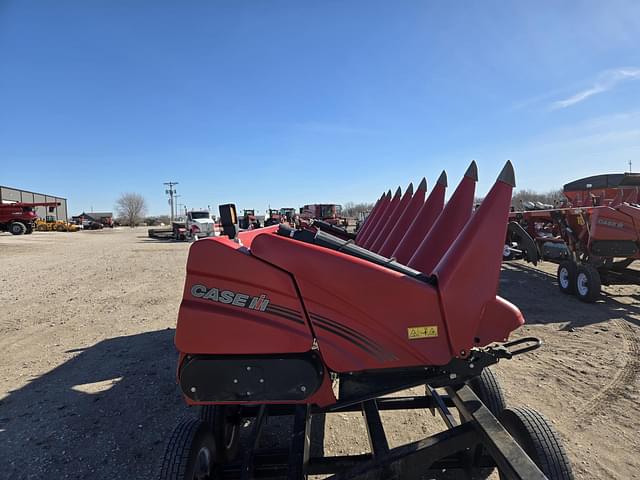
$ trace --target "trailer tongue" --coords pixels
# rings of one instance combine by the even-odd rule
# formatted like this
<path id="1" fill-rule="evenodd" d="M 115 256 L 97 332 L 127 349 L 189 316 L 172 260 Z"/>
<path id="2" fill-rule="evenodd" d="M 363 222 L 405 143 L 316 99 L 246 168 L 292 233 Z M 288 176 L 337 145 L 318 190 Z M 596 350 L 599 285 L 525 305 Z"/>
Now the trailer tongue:
<path id="1" fill-rule="evenodd" d="M 414 202 L 412 189 L 392 200 L 383 195 L 363 230 L 368 237 L 333 236 L 321 221 L 303 229 L 275 226 L 237 233 L 234 205 L 220 206 L 225 236 L 199 241 L 190 247 L 183 301 L 179 311 L 175 342 L 179 352 L 178 381 L 187 404 L 201 407 L 200 419 L 185 420 L 173 433 L 163 465 L 160 478 L 305 478 L 311 474 L 334 474 L 333 478 L 425 478 L 440 475 L 443 470 L 472 475 L 497 467 L 506 478 L 573 478 L 563 450 L 550 425 L 536 412 L 524 409 L 507 409 L 497 382 L 487 367 L 539 347 L 541 341 L 530 337 L 508 342 L 509 335 L 525 322 L 518 308 L 496 295 L 514 175 L 508 162 L 479 209 L 471 215 L 477 172 L 474 163 L 445 208 L 434 201 L 422 209 L 425 184 L 415 192 L 422 197 Z M 363 411 L 372 448 L 369 455 L 329 457 L 309 455 L 310 418 L 353 409 Z M 447 429 L 420 442 L 390 449 L 379 414 L 379 410 L 429 408 L 441 415 Z M 294 420 L 291 443 L 285 451 L 265 452 L 257 447 L 266 417 L 291 414 Z M 419 243 L 412 232 L 414 251 L 405 265 L 381 254 L 402 244 L 401 230 L 423 220 L 432 224 Z M 245 454 L 237 456 L 241 418 L 249 421 L 253 428 Z M 399 398 L 383 397 L 415 386 L 425 386 L 425 395 Z M 456 420 L 449 409 L 458 410 L 462 422 Z M 433 208 L 442 209 L 435 222 Z"/>

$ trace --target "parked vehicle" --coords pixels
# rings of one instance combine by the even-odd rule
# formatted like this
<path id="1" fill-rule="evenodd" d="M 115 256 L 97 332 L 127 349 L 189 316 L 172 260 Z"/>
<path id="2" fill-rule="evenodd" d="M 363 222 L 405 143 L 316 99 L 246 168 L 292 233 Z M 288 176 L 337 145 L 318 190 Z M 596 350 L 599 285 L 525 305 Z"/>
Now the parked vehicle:
<path id="1" fill-rule="evenodd" d="M 214 219 L 208 210 L 195 210 L 186 212 L 185 221 L 175 221 L 172 225 L 173 235 L 176 240 L 197 240 L 204 237 L 210 237 L 218 235 Z"/>
<path id="2" fill-rule="evenodd" d="M 58 202 L 40 202 L 32 203 L 16 202 L 14 203 L 6 203 L 0 204 L 0 231 L 5 232 L 9 232 L 14 235 L 31 234 L 35 228 L 35 222 L 39 218 L 34 208 L 40 206 L 48 207 L 49 212 L 53 212 L 56 206 L 62 205 Z"/>
<path id="3" fill-rule="evenodd" d="M 300 219 L 306 221 L 313 219 L 323 220 L 324 221 L 333 224 L 338 224 L 345 225 L 345 219 L 341 217 L 341 212 L 342 208 L 341 205 L 335 204 L 308 204 L 300 208 Z"/>
<path id="4" fill-rule="evenodd" d="M 260 228 L 260 223 L 255 214 L 255 210 L 251 209 L 243 209 L 243 215 L 239 219 L 239 228 L 246 230 L 256 228 Z"/>
<path id="5" fill-rule="evenodd" d="M 104 225 L 102 223 L 93 221 L 91 220 L 85 220 L 82 222 L 82 226 L 84 230 L 96 230 L 103 229 Z"/>

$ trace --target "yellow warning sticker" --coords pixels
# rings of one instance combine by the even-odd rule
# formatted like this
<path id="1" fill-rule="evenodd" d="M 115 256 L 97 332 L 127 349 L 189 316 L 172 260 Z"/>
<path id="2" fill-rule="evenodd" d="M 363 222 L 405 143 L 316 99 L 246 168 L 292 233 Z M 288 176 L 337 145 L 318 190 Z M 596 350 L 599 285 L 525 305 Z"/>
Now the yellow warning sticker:
<path id="1" fill-rule="evenodd" d="M 409 340 L 427 338 L 432 338 L 438 336 L 438 326 L 420 326 L 416 327 L 408 327 L 408 336 Z"/>

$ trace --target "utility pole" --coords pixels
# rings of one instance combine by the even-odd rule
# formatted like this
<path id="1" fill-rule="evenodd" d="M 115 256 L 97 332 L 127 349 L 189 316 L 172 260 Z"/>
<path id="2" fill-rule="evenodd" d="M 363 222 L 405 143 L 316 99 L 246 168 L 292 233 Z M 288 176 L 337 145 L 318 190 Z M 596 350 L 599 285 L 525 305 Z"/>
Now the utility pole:
<path id="1" fill-rule="evenodd" d="M 165 193 L 169 195 L 169 200 L 171 212 L 170 215 L 170 219 L 172 223 L 174 219 L 174 197 L 177 191 L 173 187 L 179 183 L 177 182 L 173 182 L 169 181 L 171 182 L 164 182 L 164 185 L 168 186 L 168 189 L 165 190 Z"/>
<path id="2" fill-rule="evenodd" d="M 175 209 L 175 213 L 176 219 L 181 216 L 178 200 L 178 198 L 182 196 L 183 195 L 177 194 L 174 195 Z"/>
<path id="3" fill-rule="evenodd" d="M 633 161 L 629 160 L 629 173 L 632 173 L 632 162 Z"/>

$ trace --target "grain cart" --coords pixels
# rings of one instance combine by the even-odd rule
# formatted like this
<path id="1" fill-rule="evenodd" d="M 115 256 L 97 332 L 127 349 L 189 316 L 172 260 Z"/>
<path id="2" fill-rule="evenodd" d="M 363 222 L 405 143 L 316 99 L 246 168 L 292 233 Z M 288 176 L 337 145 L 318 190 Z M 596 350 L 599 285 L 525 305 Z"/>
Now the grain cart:
<path id="1" fill-rule="evenodd" d="M 34 208 L 40 206 L 47 207 L 49 212 L 53 212 L 56 207 L 62 205 L 58 202 L 38 202 L 32 203 L 17 202 L 13 203 L 6 203 L 0 204 L 0 232 L 9 232 L 14 235 L 31 234 L 35 228 L 35 222 L 39 218 Z"/>
<path id="2" fill-rule="evenodd" d="M 511 164 L 506 165 L 480 208 L 471 216 L 475 179 L 464 180 L 430 229 L 448 226 L 418 245 L 410 261 L 403 264 L 318 229 L 294 229 L 283 224 L 237 233 L 235 208 L 228 204 L 220 207 L 224 235 L 192 244 L 189 254 L 185 287 L 179 311 L 175 340 L 179 353 L 177 379 L 187 404 L 198 408 L 200 417 L 183 420 L 169 439 L 160 474 L 161 479 L 302 478 L 331 474 L 331 479 L 424 479 L 456 474 L 461 478 L 486 477 L 497 466 L 503 479 L 573 479 L 570 466 L 556 433 L 540 414 L 528 408 L 507 407 L 490 365 L 540 347 L 540 341 L 531 337 L 508 341 L 510 334 L 525 322 L 518 308 L 496 295 L 501 265 L 501 254 L 514 178 Z M 361 411 L 369 434 L 370 454 L 336 456 L 310 455 L 311 421 L 347 411 Z M 441 415 L 446 429 L 422 440 L 391 449 L 379 412 L 427 408 Z M 288 447 L 265 450 L 259 442 L 268 417 L 289 416 L 292 426 Z M 392 397 L 387 395 L 422 385 L 423 395 Z M 436 203 L 424 210 L 418 201 L 412 208 L 428 220 Z M 242 453 L 239 449 L 240 430 L 248 432 Z"/>
<path id="3" fill-rule="evenodd" d="M 534 264 L 541 260 L 550 261 L 558 264 L 557 279 L 560 290 L 564 293 L 575 295 L 582 301 L 593 302 L 599 298 L 602 285 L 613 285 L 640 284 L 640 271 L 628 267 L 636 260 L 640 259 L 640 205 L 633 203 L 638 201 L 637 191 L 640 184 L 640 174 L 620 174 L 595 176 L 569 183 L 564 188 L 568 206 L 564 208 L 510 212 L 507 239 L 503 254 L 505 260 L 521 257 Z"/>

